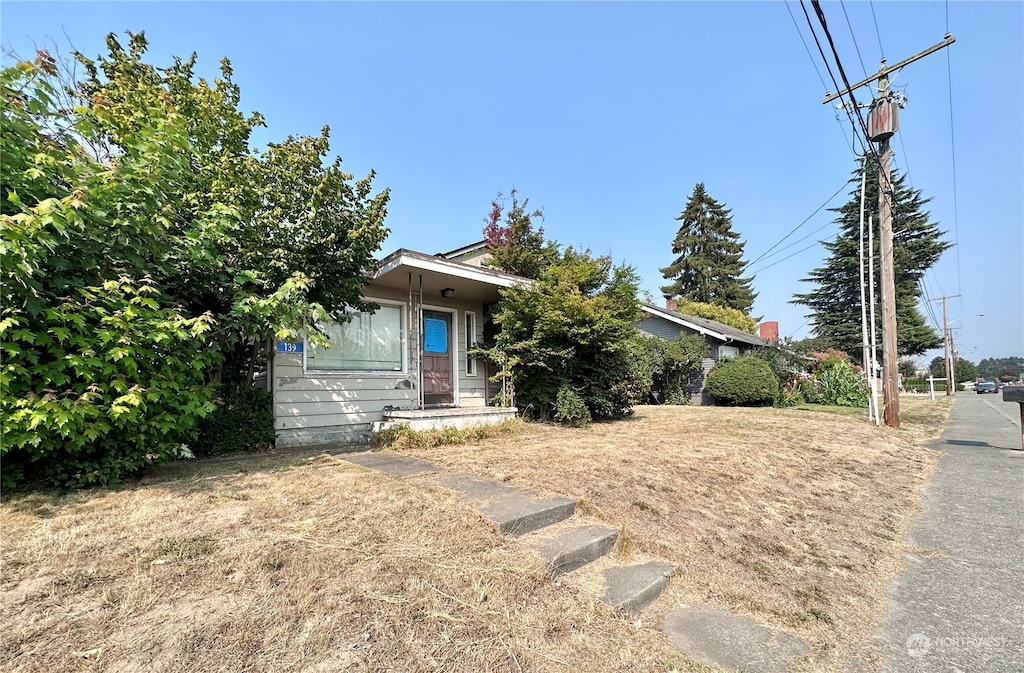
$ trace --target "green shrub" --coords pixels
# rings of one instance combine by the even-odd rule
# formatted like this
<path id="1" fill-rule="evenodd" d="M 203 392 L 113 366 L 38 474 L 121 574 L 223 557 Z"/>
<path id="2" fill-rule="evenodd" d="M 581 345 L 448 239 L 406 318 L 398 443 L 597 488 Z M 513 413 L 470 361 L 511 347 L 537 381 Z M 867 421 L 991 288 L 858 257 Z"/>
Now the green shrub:
<path id="1" fill-rule="evenodd" d="M 757 327 L 757 321 L 743 312 L 737 309 L 706 303 L 680 299 L 677 303 L 677 312 L 719 322 L 749 333 L 756 333 Z"/>
<path id="2" fill-rule="evenodd" d="M 191 447 L 195 456 L 215 456 L 262 447 L 273 443 L 276 437 L 271 393 L 251 385 L 244 384 L 239 386 L 226 386 L 221 388 L 215 401 L 217 406 L 213 413 L 199 422 L 197 438 Z"/>
<path id="3" fill-rule="evenodd" d="M 852 366 L 848 361 L 840 359 L 828 359 L 818 369 L 815 374 L 816 387 L 820 396 L 817 402 L 822 404 L 855 407 L 866 407 L 868 403 L 868 389 L 861 373 L 854 370 Z"/>
<path id="4" fill-rule="evenodd" d="M 661 391 L 659 396 L 650 395 L 659 403 L 674 405 L 690 404 L 690 396 L 688 386 L 692 375 L 701 369 L 703 358 L 708 357 L 709 347 L 703 336 L 699 334 L 681 336 L 671 340 L 645 336 L 639 339 L 643 350 L 638 354 L 647 364 L 654 390 Z"/>
<path id="5" fill-rule="evenodd" d="M 705 390 L 718 402 L 726 405 L 745 406 L 760 406 L 772 404 L 778 390 L 778 382 L 767 363 L 755 357 L 741 357 L 720 361 L 708 374 Z"/>
<path id="6" fill-rule="evenodd" d="M 591 414 L 586 403 L 582 397 L 568 385 L 564 385 L 559 390 L 556 397 L 554 420 L 575 427 L 587 427 L 591 421 Z"/>
<path id="7" fill-rule="evenodd" d="M 515 395 L 514 402 L 525 417 L 543 420 L 554 419 L 560 391 L 567 385 L 582 399 L 592 419 L 616 419 L 632 414 L 632 405 L 644 398 L 650 388 L 650 369 L 643 360 L 634 322 L 641 316 L 635 299 L 639 278 L 631 267 L 615 267 L 609 257 L 594 257 L 588 252 L 566 248 L 559 260 L 542 272 L 539 279 L 528 286 L 520 285 L 504 290 L 493 319 L 499 329 L 493 346 L 481 353 L 499 368 L 493 381 L 512 381 Z"/>

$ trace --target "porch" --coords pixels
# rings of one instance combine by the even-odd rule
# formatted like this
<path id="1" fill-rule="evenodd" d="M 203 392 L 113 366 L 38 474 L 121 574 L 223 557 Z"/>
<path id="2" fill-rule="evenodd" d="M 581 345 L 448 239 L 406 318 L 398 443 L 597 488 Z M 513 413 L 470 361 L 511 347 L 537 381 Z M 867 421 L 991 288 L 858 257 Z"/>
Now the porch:
<path id="1" fill-rule="evenodd" d="M 480 407 L 462 408 L 447 407 L 443 408 L 409 409 L 387 409 L 382 412 L 383 420 L 373 423 L 372 428 L 373 432 L 406 426 L 415 431 L 452 427 L 461 429 L 498 423 L 515 418 L 517 411 L 517 407 Z"/>

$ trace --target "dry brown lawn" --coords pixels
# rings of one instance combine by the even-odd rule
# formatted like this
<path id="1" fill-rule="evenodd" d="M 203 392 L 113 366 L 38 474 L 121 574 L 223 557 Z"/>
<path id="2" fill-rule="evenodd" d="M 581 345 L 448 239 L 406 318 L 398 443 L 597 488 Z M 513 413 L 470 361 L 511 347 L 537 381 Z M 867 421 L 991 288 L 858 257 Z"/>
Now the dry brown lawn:
<path id="1" fill-rule="evenodd" d="M 571 582 L 552 582 L 536 556 L 514 539 L 503 537 L 449 492 L 367 471 L 326 454 L 303 452 L 170 465 L 143 481 L 125 488 L 72 494 L 24 493 L 5 496 L 0 512 L 0 669 L 7 671 L 704 671 L 671 648 L 660 631 L 660 617 L 681 603 L 710 603 L 786 629 L 811 640 L 814 652 L 797 670 L 839 670 L 849 652 L 864 652 L 884 601 L 884 585 L 898 568 L 903 536 L 933 456 L 919 444 L 936 434 L 948 405 L 904 398 L 904 429 L 873 428 L 858 418 L 811 411 L 645 406 L 630 420 L 577 430 L 531 424 L 517 433 L 464 446 L 403 451 L 458 470 L 580 499 L 582 513 L 621 528 L 620 556 L 656 554 L 681 566 L 668 592 L 638 620 L 618 617 Z"/>

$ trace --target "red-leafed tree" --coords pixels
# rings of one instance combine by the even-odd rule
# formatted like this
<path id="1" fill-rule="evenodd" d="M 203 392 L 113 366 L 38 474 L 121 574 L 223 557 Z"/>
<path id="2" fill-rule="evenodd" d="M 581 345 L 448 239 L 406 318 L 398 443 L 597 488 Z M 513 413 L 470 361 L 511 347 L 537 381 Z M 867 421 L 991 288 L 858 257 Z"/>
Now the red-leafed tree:
<path id="1" fill-rule="evenodd" d="M 485 226 L 483 232 L 490 256 L 488 265 L 506 272 L 532 279 L 539 279 L 542 272 L 558 259 L 559 251 L 557 243 L 545 240 L 543 227 L 534 228 L 532 218 L 544 218 L 541 210 L 528 211 L 529 198 L 519 202 L 516 189 L 510 191 L 511 205 L 506 211 L 503 195 L 500 191 L 491 204 L 491 210 L 484 219 Z"/>

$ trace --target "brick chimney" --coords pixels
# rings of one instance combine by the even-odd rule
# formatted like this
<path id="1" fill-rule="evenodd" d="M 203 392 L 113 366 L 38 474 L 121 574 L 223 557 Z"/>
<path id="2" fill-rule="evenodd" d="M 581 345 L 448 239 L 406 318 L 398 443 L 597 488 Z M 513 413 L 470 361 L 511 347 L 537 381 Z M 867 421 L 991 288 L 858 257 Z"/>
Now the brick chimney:
<path id="1" fill-rule="evenodd" d="M 673 298 L 666 298 L 666 308 L 671 311 L 676 311 L 678 304 L 677 300 Z"/>
<path id="2" fill-rule="evenodd" d="M 779 339 L 779 325 L 777 321 L 767 321 L 759 324 L 758 329 L 760 337 L 767 341 L 777 342 Z"/>

